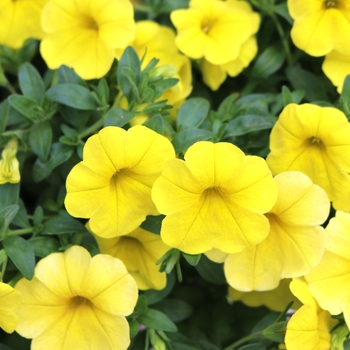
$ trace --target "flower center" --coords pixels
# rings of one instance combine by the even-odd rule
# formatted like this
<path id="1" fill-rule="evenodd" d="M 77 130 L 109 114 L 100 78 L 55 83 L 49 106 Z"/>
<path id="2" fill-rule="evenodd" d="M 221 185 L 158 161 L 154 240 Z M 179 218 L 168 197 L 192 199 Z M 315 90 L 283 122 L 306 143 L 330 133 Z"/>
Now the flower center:
<path id="1" fill-rule="evenodd" d="M 333 8 L 337 8 L 339 4 L 337 3 L 340 1 L 336 0 L 326 0 L 325 3 L 325 5 L 326 9 Z"/>
<path id="2" fill-rule="evenodd" d="M 214 24 L 215 24 L 213 20 L 204 19 L 201 24 L 201 29 L 204 34 L 208 34 L 211 29 L 213 28 Z"/>
<path id="3" fill-rule="evenodd" d="M 318 138 L 313 136 L 313 138 L 312 136 L 309 140 L 309 144 L 312 145 L 319 146 L 323 144 L 322 142 L 323 141 Z"/>
<path id="4" fill-rule="evenodd" d="M 95 20 L 95 19 L 90 16 L 84 16 L 82 19 L 82 25 L 87 29 L 98 31 L 99 27 L 98 23 Z"/>
<path id="5" fill-rule="evenodd" d="M 70 304 L 71 306 L 76 308 L 80 306 L 86 304 L 84 305 L 89 306 L 91 305 L 91 301 L 84 297 L 80 296 L 75 296 L 70 300 Z"/>

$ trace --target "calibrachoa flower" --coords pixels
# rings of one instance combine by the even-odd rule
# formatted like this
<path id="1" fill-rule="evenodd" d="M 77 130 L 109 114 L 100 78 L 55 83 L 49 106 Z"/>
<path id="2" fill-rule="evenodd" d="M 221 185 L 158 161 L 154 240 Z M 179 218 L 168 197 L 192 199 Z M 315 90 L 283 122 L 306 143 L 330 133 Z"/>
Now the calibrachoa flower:
<path id="1" fill-rule="evenodd" d="M 313 184 L 307 176 L 300 172 L 286 172 L 274 177 L 278 188 L 278 197 L 275 205 L 266 215 L 270 223 L 270 232 L 266 239 L 256 246 L 249 247 L 238 253 L 229 255 L 225 260 L 224 268 L 226 278 L 230 286 L 241 291 L 250 291 L 254 290 L 261 291 L 275 289 L 278 285 L 280 280 L 284 278 L 290 278 L 302 276 L 319 263 L 324 251 L 324 230 L 320 225 L 328 218 L 330 204 L 326 194 L 319 186 Z"/>
<path id="2" fill-rule="evenodd" d="M 0 5 L 0 44 L 5 45 L 11 48 L 17 49 L 21 47 L 26 39 L 31 38 L 40 39 L 43 37 L 44 33 L 41 28 L 40 19 L 41 11 L 47 0 L 24 0 L 19 1 L 9 0 L 1 0 Z"/>
<path id="3" fill-rule="evenodd" d="M 191 0 L 188 9 L 182 9 L 176 10 L 171 13 L 171 19 L 178 32 L 176 39 L 176 44 L 181 51 L 190 58 L 199 59 L 204 57 L 208 62 L 215 65 L 219 65 L 227 63 L 237 59 L 240 53 L 241 47 L 251 36 L 257 32 L 260 22 L 260 18 L 258 14 L 253 12 L 249 4 L 245 1 L 229 0 L 225 2 L 218 0 Z"/>
<path id="4" fill-rule="evenodd" d="M 294 43 L 298 48 L 313 56 L 323 56 L 334 50 L 344 54 L 350 54 L 350 18 L 348 12 L 350 8 L 350 0 L 310 0 L 306 1 L 300 0 L 288 0 L 287 5 L 291 16 L 294 20 L 291 36 Z"/>
<path id="5" fill-rule="evenodd" d="M 16 157 L 17 150 L 18 146 L 18 142 L 17 139 L 13 138 L 7 144 L 2 152 L 2 156 L 0 160 L 0 185 L 8 182 L 11 183 L 18 183 L 20 180 L 19 163 Z"/>
<path id="6" fill-rule="evenodd" d="M 326 55 L 324 62 L 323 61 L 322 69 L 326 76 L 330 79 L 334 86 L 336 86 L 339 93 L 341 93 L 343 86 L 344 81 L 347 75 L 350 74 L 350 54 L 346 55 L 340 53 L 336 51 L 332 51 Z"/>
<path id="7" fill-rule="evenodd" d="M 97 134 L 89 138 L 84 146 L 83 160 L 73 168 L 67 178 L 67 193 L 65 204 L 68 212 L 74 217 L 90 218 L 89 226 L 93 233 L 104 238 L 110 238 L 127 234 L 136 229 L 145 219 L 147 215 L 155 215 L 159 214 L 151 198 L 151 188 L 155 180 L 160 174 L 164 164 L 169 160 L 175 157 L 175 153 L 172 144 L 163 136 L 144 126 L 135 126 L 126 131 L 122 128 L 110 126 L 103 129 Z"/>
<path id="8" fill-rule="evenodd" d="M 162 241 L 159 235 L 151 233 L 141 228 L 138 228 L 127 235 L 117 237 L 110 239 L 106 239 L 96 236 L 95 237 L 101 253 L 111 255 L 123 261 L 128 271 L 135 280 L 140 290 L 155 289 L 160 290 L 166 287 L 166 274 L 159 272 L 159 267 L 155 263 L 170 249 Z"/>
<path id="9" fill-rule="evenodd" d="M 272 310 L 277 311 L 283 311 L 290 302 L 293 301 L 292 308 L 297 310 L 301 305 L 298 299 L 290 292 L 289 285 L 291 281 L 290 279 L 282 279 L 279 284 L 278 287 L 272 290 L 259 292 L 260 291 L 243 292 L 236 290 L 229 286 L 229 296 L 232 300 L 237 301 L 238 300 L 251 307 L 256 307 L 264 305 Z"/>
<path id="10" fill-rule="evenodd" d="M 0 326 L 4 331 L 8 333 L 12 333 L 16 329 L 18 322 L 18 318 L 15 312 L 20 303 L 22 298 L 21 294 L 9 285 L 5 283 L 0 282 Z"/>
<path id="11" fill-rule="evenodd" d="M 245 67 L 247 67 L 256 55 L 258 50 L 256 38 L 252 36 L 241 46 L 238 57 L 236 59 L 224 64 L 220 65 L 214 65 L 210 63 L 204 58 L 201 63 L 201 68 L 203 75 L 203 80 L 212 90 L 216 91 L 225 80 L 228 75 L 234 77 L 241 73 Z"/>
<path id="12" fill-rule="evenodd" d="M 337 315 L 343 312 L 346 323 L 350 327 L 350 306 L 349 302 L 350 292 L 350 259 L 349 255 L 350 243 L 350 214 L 345 212 L 337 211 L 335 217 L 331 219 L 325 230 L 326 238 L 326 250 L 319 265 L 314 268 L 305 276 L 312 294 L 323 309 L 327 310 L 333 315 Z"/>
<path id="13" fill-rule="evenodd" d="M 275 203 L 277 195 L 277 189 L 264 159 L 254 156 L 247 156 L 237 147 L 229 143 L 214 143 L 203 141 L 196 143 L 187 150 L 183 160 L 173 159 L 166 163 L 161 175 L 154 184 L 152 191 L 152 198 L 160 213 L 167 215 L 162 223 L 161 237 L 165 244 L 183 251 L 189 254 L 199 254 L 214 248 L 230 253 L 240 251 L 246 247 L 256 244 L 266 238 L 269 230 L 268 221 L 264 215 Z"/>
<path id="14" fill-rule="evenodd" d="M 311 295 L 307 284 L 303 278 L 298 278 L 291 281 L 290 288 L 292 292 L 304 305 L 292 316 L 287 325 L 287 329 L 286 333 L 285 342 L 288 350 L 310 349 L 325 350 L 330 350 L 330 346 L 331 336 L 330 331 L 337 322 L 331 318 L 330 312 L 321 309 L 317 302 Z"/>
<path id="15" fill-rule="evenodd" d="M 23 337 L 33 339 L 31 349 L 35 350 L 60 349 L 101 349 L 126 350 L 130 342 L 129 327 L 125 317 L 133 312 L 138 296 L 138 292 L 136 283 L 120 260 L 108 255 L 98 254 L 92 258 L 87 250 L 79 246 L 74 246 L 62 253 L 54 253 L 41 260 L 36 266 L 34 278 L 30 281 L 23 278 L 17 284 L 15 288 L 23 294 L 23 301 L 17 311 L 19 322 L 16 331 Z"/>
<path id="16" fill-rule="evenodd" d="M 313 182 L 323 188 L 331 201 L 342 197 L 350 192 L 350 150 L 350 125 L 345 115 L 340 110 L 330 107 L 322 107 L 310 104 L 297 105 L 291 103 L 285 107 L 270 134 L 270 153 L 267 158 L 267 162 L 274 175 L 289 170 L 301 171 L 310 177 Z"/>
<path id="17" fill-rule="evenodd" d="M 50 69 L 55 69 L 64 64 L 73 68 L 84 79 L 100 78 L 108 72 L 114 60 L 114 52 L 116 48 L 125 48 L 135 35 L 135 23 L 133 17 L 133 7 L 129 0 L 84 0 L 80 1 L 66 0 L 49 0 L 42 13 L 42 25 L 45 35 L 41 43 L 40 50 L 43 57 Z"/>

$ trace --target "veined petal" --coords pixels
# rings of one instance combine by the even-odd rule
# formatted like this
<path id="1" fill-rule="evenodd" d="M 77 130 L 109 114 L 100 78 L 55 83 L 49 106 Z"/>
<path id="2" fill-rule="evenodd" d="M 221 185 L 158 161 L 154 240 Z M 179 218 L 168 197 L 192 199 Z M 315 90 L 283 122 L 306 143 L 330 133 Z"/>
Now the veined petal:
<path id="1" fill-rule="evenodd" d="M 319 307 L 316 301 L 312 295 L 310 291 L 307 283 L 305 279 L 306 278 L 301 277 L 299 278 L 294 278 L 290 284 L 290 289 L 294 296 L 296 296 L 303 304 L 307 304 L 313 306 L 316 310 L 320 308 Z"/>
<path id="2" fill-rule="evenodd" d="M 17 284 L 15 288 L 18 291 L 22 294 L 22 302 L 16 311 L 19 321 L 16 331 L 25 338 L 32 338 L 37 336 L 52 325 L 56 323 L 67 312 L 66 297 L 55 294 L 43 284 L 35 277 L 30 281 L 23 278 Z"/>
<path id="3" fill-rule="evenodd" d="M 207 59 L 202 59 L 201 65 L 201 69 L 203 76 L 203 80 L 205 84 L 209 86 L 211 90 L 216 91 L 225 80 L 227 76 L 226 72 L 223 70 L 222 66 L 218 65 L 214 65 L 206 60 Z"/>
<path id="4" fill-rule="evenodd" d="M 285 172 L 274 177 L 278 187 L 278 198 L 276 203 L 270 212 L 275 214 L 283 222 L 290 225 L 320 225 L 326 220 L 329 214 L 330 204 L 327 196 L 324 190 L 318 186 L 313 184 L 311 180 L 303 173 L 294 171 L 292 172 Z M 315 206 L 311 205 L 311 203 L 319 203 Z"/>
<path id="5" fill-rule="evenodd" d="M 128 273 L 125 266 L 122 261 L 108 255 L 99 254 L 92 258 L 89 272 L 86 276 L 85 284 L 81 288 L 81 293 L 80 295 L 85 297 L 93 303 L 93 305 L 101 310 L 114 315 L 125 316 L 131 314 L 137 301 L 138 293 L 136 282 Z"/>
<path id="6" fill-rule="evenodd" d="M 221 251 L 221 250 L 214 248 L 204 253 L 211 261 L 218 263 L 222 263 L 225 261 L 229 254 Z"/>

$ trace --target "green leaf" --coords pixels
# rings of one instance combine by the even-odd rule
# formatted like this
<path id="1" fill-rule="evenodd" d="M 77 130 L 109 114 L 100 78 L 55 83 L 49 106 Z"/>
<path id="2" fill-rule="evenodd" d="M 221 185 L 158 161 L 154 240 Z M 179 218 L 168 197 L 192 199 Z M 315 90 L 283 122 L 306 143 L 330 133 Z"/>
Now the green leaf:
<path id="1" fill-rule="evenodd" d="M 7 238 L 2 242 L 5 250 L 7 254 L 14 264 L 19 270 L 26 279 L 30 280 L 34 277 L 35 260 L 35 256 L 34 251 L 30 244 L 26 240 L 19 236 L 13 236 Z"/>
<path id="2" fill-rule="evenodd" d="M 35 226 L 37 226 L 41 224 L 43 220 L 43 214 L 44 216 L 43 210 L 41 206 L 38 206 L 35 210 L 33 217 L 33 222 Z"/>
<path id="3" fill-rule="evenodd" d="M 273 116 L 269 116 L 247 115 L 243 115 L 245 116 L 240 116 L 231 121 L 227 126 L 225 130 L 224 137 L 226 138 L 228 137 L 244 135 L 251 132 L 260 130 L 271 129 L 277 121 L 277 118 Z"/>
<path id="4" fill-rule="evenodd" d="M 292 92 L 285 86 L 283 86 L 282 89 L 282 97 L 284 106 L 286 106 L 291 103 L 294 103 L 299 104 L 304 97 L 305 96 L 305 92 L 302 90 L 296 90 Z"/>
<path id="5" fill-rule="evenodd" d="M 59 216 L 51 219 L 45 222 L 43 229 L 42 234 L 51 235 L 61 234 L 74 233 L 86 233 L 88 232 L 84 225 L 77 220 L 71 217 L 66 211 L 62 210 L 59 214 Z"/>
<path id="6" fill-rule="evenodd" d="M 234 93 L 232 94 L 231 94 L 223 100 L 219 107 L 217 111 L 218 115 L 224 120 L 228 119 L 228 115 L 229 117 L 232 113 L 231 110 L 234 103 L 237 99 L 239 96 L 239 94 L 238 93 Z"/>
<path id="7" fill-rule="evenodd" d="M 25 63 L 20 67 L 18 75 L 19 82 L 20 88 L 24 96 L 29 98 L 36 102 L 37 106 L 41 104 L 41 101 L 45 94 L 45 86 L 43 81 L 39 73 L 34 66 L 28 63 Z"/>
<path id="8" fill-rule="evenodd" d="M 217 285 L 221 285 L 226 283 L 226 281 L 224 273 L 222 264 L 218 264 L 211 261 L 203 254 L 200 261 L 199 262 L 195 267 L 195 268 L 202 278 L 207 281 Z"/>
<path id="9" fill-rule="evenodd" d="M 184 253 L 183 251 L 182 254 L 186 260 L 191 266 L 195 266 L 199 263 L 201 256 L 201 254 L 192 255 Z"/>
<path id="10" fill-rule="evenodd" d="M 343 344 L 343 346 L 344 350 L 350 350 L 350 339 L 347 339 Z"/>
<path id="11" fill-rule="evenodd" d="M 148 305 L 148 300 L 146 296 L 144 295 L 140 295 L 138 299 L 135 307 L 135 311 L 141 314 L 142 313 L 147 309 Z"/>
<path id="12" fill-rule="evenodd" d="M 34 252 L 35 256 L 37 256 L 41 258 L 43 258 L 52 253 L 57 252 L 59 251 L 60 245 L 59 241 L 57 239 L 50 237 L 37 237 L 30 239 L 28 242 L 32 248 Z"/>
<path id="13" fill-rule="evenodd" d="M 203 129 L 191 128 L 183 130 L 182 131 L 175 135 L 173 139 L 172 140 L 173 145 L 177 154 L 185 152 L 188 148 L 196 142 L 199 141 L 210 140 L 213 135 L 211 131 Z"/>
<path id="14" fill-rule="evenodd" d="M 10 105 L 7 99 L 0 103 L 0 142 L 2 141 L 2 137 L 1 134 L 6 131 L 6 127 L 8 120 L 10 108 Z"/>
<path id="15" fill-rule="evenodd" d="M 266 350 L 266 346 L 262 344 L 258 343 L 253 343 L 255 344 L 251 344 L 245 345 L 239 348 L 239 350 Z"/>
<path id="16" fill-rule="evenodd" d="M 161 290 L 146 290 L 144 293 L 148 300 L 148 305 L 152 305 L 162 300 L 167 296 L 168 296 L 173 289 L 173 288 L 175 284 L 176 278 L 174 273 L 172 273 L 167 275 L 167 284 L 165 288 Z"/>
<path id="17" fill-rule="evenodd" d="M 107 82 L 104 78 L 100 80 L 98 84 L 97 89 L 99 96 L 103 102 L 107 104 L 109 100 L 109 87 Z"/>
<path id="18" fill-rule="evenodd" d="M 18 201 L 19 207 L 19 209 L 15 217 L 11 223 L 21 228 L 27 228 L 31 227 L 31 226 L 28 219 L 26 207 L 24 203 L 20 197 Z"/>
<path id="19" fill-rule="evenodd" d="M 145 312 L 140 315 L 137 319 L 138 322 L 151 329 L 172 332 L 176 332 L 177 328 L 175 324 L 163 313 L 157 310 L 151 309 L 147 309 Z"/>
<path id="20" fill-rule="evenodd" d="M 118 108 L 111 108 L 107 113 L 105 117 L 104 126 L 115 126 L 122 127 L 135 117 L 135 113 L 124 109 Z"/>
<path id="21" fill-rule="evenodd" d="M 283 64 L 285 57 L 284 51 L 274 46 L 269 47 L 259 56 L 254 65 L 251 73 L 253 77 L 258 78 L 268 78 L 272 74 L 278 70 Z"/>
<path id="22" fill-rule="evenodd" d="M 130 338 L 133 338 L 138 334 L 139 330 L 139 323 L 135 320 L 128 320 L 129 324 L 130 334 Z"/>
<path id="23" fill-rule="evenodd" d="M 38 158 L 33 167 L 33 181 L 38 182 L 49 176 L 53 170 L 55 168 L 69 159 L 73 153 L 74 147 L 73 147 L 59 143 L 54 143 L 51 147 L 49 159 L 48 161 L 44 163 Z"/>
<path id="24" fill-rule="evenodd" d="M 254 327 L 251 332 L 251 334 L 262 332 L 271 325 L 275 323 L 278 320 L 279 314 L 278 312 L 271 312 L 260 320 Z"/>
<path id="25" fill-rule="evenodd" d="M 44 163 L 47 159 L 50 151 L 52 140 L 52 130 L 50 122 L 47 120 L 38 123 L 34 123 L 30 131 L 29 136 L 29 143 L 33 151 L 39 158 Z"/>
<path id="26" fill-rule="evenodd" d="M 156 114 L 145 122 L 143 125 L 149 128 L 162 135 L 164 134 L 164 122 L 163 118 L 160 114 Z"/>
<path id="27" fill-rule="evenodd" d="M 284 332 L 280 333 L 278 332 L 285 330 L 285 329 L 287 325 L 287 321 L 283 321 L 281 322 L 275 323 L 267 327 L 263 332 L 263 336 L 267 339 L 275 342 L 282 343 L 283 343 L 284 339 Z"/>
<path id="28" fill-rule="evenodd" d="M 163 215 L 159 215 L 157 216 L 147 216 L 145 221 L 141 224 L 141 228 L 155 234 L 160 234 L 160 233 L 162 222 L 165 216 Z"/>
<path id="29" fill-rule="evenodd" d="M 160 97 L 165 91 L 175 86 L 179 81 L 179 79 L 175 78 L 167 78 L 169 79 L 164 79 L 156 83 L 151 85 L 152 86 L 154 86 L 154 97 L 152 98 L 156 99 Z"/>
<path id="30" fill-rule="evenodd" d="M 87 87 L 87 83 L 78 75 L 77 75 L 73 69 L 68 67 L 64 65 L 62 65 L 58 70 L 58 84 L 66 84 L 70 83 L 80 85 L 80 86 Z"/>
<path id="31" fill-rule="evenodd" d="M 65 84 L 60 84 L 53 87 L 49 89 L 46 93 L 46 97 L 51 100 L 77 109 L 84 110 L 96 110 L 98 106 L 96 101 L 90 91 L 86 88 L 80 85 L 69 83 Z"/>
<path id="32" fill-rule="evenodd" d="M 293 20 L 290 15 L 288 9 L 286 1 L 285 3 L 277 4 L 279 5 L 274 5 L 273 8 L 274 12 L 278 14 L 285 19 L 292 25 L 293 24 Z"/>
<path id="33" fill-rule="evenodd" d="M 339 100 L 340 107 L 344 113 L 347 117 L 348 120 L 350 120 L 350 75 L 347 75 L 344 82 L 341 94 Z"/>
<path id="34" fill-rule="evenodd" d="M 179 322 L 186 319 L 192 314 L 193 310 L 192 306 L 188 303 L 178 299 L 174 299 L 168 298 L 170 299 L 165 299 L 161 301 L 154 305 L 152 306 L 156 309 L 162 312 L 168 316 L 173 322 Z"/>
<path id="35" fill-rule="evenodd" d="M 0 212 L 0 237 L 4 237 L 4 235 L 6 231 L 16 215 L 19 209 L 19 205 L 17 204 L 13 204 L 3 208 Z"/>
<path id="36" fill-rule="evenodd" d="M 141 63 L 137 53 L 133 48 L 129 46 L 124 52 L 118 64 L 117 74 L 117 78 L 119 86 L 124 95 L 130 104 L 132 101 L 132 88 L 129 80 L 125 73 L 125 70 L 122 68 L 128 68 L 132 71 L 137 85 L 140 79 L 141 69 Z"/>
<path id="37" fill-rule="evenodd" d="M 196 128 L 200 126 L 208 114 L 210 106 L 209 101 L 203 98 L 191 98 L 182 105 L 178 111 L 177 120 L 177 126 L 179 131 L 185 129 Z"/>
<path id="38" fill-rule="evenodd" d="M 17 204 L 19 199 L 19 195 L 20 183 L 14 184 L 9 183 L 5 183 L 5 184 L 0 185 L 0 210 L 1 210 L 12 204 Z"/>
<path id="39" fill-rule="evenodd" d="M 11 95 L 8 99 L 9 102 L 11 106 L 22 114 L 27 118 L 33 121 L 39 120 L 38 107 L 37 103 L 33 100 L 27 97 L 20 95 Z"/>

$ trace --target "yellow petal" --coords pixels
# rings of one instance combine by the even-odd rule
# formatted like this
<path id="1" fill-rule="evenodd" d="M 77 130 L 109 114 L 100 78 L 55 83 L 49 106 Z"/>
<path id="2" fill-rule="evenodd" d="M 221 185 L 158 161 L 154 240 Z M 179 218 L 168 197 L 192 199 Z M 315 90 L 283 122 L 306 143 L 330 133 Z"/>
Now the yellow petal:
<path id="1" fill-rule="evenodd" d="M 294 296 L 296 296 L 303 304 L 307 304 L 311 306 L 316 309 L 320 308 L 319 307 L 316 301 L 313 296 L 312 296 L 305 278 L 301 277 L 299 278 L 294 278 L 290 284 L 290 289 Z"/>
<path id="2" fill-rule="evenodd" d="M 288 0 L 287 4 L 289 12 L 292 18 L 295 19 L 299 17 L 303 16 L 306 14 L 312 13 L 324 9 L 324 3 L 321 2 L 317 0 L 311 0 L 307 1 L 301 0 Z"/>
<path id="3" fill-rule="evenodd" d="M 12 333 L 16 329 L 18 322 L 18 318 L 15 313 L 16 309 L 20 305 L 22 298 L 21 294 L 17 290 L 13 289 L 10 285 L 4 283 L 0 283 L 0 326 L 4 331 L 8 333 Z"/>
<path id="4" fill-rule="evenodd" d="M 204 253 L 211 261 L 218 263 L 222 263 L 225 261 L 229 254 L 227 253 L 225 253 L 218 249 L 214 248 Z"/>
<path id="5" fill-rule="evenodd" d="M 209 86 L 211 90 L 216 91 L 225 80 L 227 76 L 226 72 L 222 69 L 222 66 L 218 65 L 214 65 L 210 63 L 205 59 L 202 59 L 201 65 L 201 69 L 203 76 L 203 80 L 205 84 Z"/>

